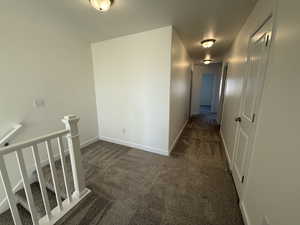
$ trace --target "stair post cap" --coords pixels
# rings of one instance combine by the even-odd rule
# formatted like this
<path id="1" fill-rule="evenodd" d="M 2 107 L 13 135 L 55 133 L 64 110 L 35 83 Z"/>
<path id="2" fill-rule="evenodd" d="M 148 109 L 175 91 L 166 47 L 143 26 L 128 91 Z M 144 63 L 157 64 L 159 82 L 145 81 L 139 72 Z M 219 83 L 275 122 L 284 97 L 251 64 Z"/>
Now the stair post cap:
<path id="1" fill-rule="evenodd" d="M 78 118 L 75 114 L 72 114 L 64 116 L 63 120 L 71 121 L 72 120 L 79 120 L 79 116 Z"/>

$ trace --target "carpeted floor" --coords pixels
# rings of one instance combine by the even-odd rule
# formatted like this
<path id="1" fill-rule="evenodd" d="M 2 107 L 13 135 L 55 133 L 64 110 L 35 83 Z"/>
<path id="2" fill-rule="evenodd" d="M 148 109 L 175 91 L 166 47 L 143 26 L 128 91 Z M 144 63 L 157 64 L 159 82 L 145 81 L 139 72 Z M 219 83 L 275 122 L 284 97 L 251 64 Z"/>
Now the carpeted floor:
<path id="1" fill-rule="evenodd" d="M 83 150 L 87 174 L 88 185 L 94 191 L 80 207 L 74 210 L 66 220 L 62 220 L 59 224 L 72 225 L 239 225 L 243 224 L 238 204 L 238 200 L 232 179 L 228 171 L 225 155 L 217 129 L 209 115 L 193 118 L 185 129 L 170 158 L 101 141 Z"/>
<path id="2" fill-rule="evenodd" d="M 237 197 L 231 176 L 228 171 L 225 155 L 218 132 L 218 128 L 215 124 L 214 116 L 208 113 L 190 121 L 184 130 L 170 157 L 166 157 L 102 141 L 93 144 L 83 150 L 84 165 L 86 172 L 87 185 L 93 191 L 83 202 L 60 221 L 56 225 L 243 225 Z M 30 215 L 21 207 L 19 208 L 24 225 L 31 225 Z M 13 224 L 9 211 L 8 212 L 0 218 L 0 224 L 6 225 Z M 50 168 L 45 166 L 44 173 L 50 174 Z M 61 172 L 61 165 L 57 161 L 57 169 Z M 50 175 L 49 175 L 47 181 L 51 187 Z M 72 177 L 68 176 L 69 182 L 72 183 Z M 70 164 L 67 170 L 71 170 Z M 58 177 L 62 179 L 62 174 Z"/>

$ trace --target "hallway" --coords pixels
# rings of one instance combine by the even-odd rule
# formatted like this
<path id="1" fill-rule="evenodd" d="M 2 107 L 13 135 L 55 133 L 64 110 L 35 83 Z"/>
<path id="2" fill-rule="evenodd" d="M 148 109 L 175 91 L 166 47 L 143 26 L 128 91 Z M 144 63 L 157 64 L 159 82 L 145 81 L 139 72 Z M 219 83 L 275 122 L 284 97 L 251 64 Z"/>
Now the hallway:
<path id="1" fill-rule="evenodd" d="M 104 225 L 193 225 L 243 225 L 237 197 L 232 179 L 228 171 L 225 156 L 217 129 L 209 116 L 200 116 L 192 119 L 185 129 L 173 152 L 171 157 L 165 157 L 105 142 L 98 142 L 88 148 L 84 149 L 84 156 L 87 173 L 88 186 L 93 190 L 93 194 L 79 207 L 67 221 L 62 221 L 61 224 L 72 225 L 87 225 L 91 224 Z"/>

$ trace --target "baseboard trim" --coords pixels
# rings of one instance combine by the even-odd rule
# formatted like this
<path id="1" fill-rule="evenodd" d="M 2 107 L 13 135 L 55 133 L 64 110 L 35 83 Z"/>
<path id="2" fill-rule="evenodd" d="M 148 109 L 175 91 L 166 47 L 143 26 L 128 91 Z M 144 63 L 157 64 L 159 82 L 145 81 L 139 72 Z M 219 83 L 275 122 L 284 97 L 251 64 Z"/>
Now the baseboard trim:
<path id="1" fill-rule="evenodd" d="M 220 135 L 222 142 L 223 145 L 225 150 L 225 154 L 230 168 L 231 171 L 232 169 L 232 162 L 229 155 L 228 150 L 224 137 L 221 128 L 220 130 Z"/>
<path id="2" fill-rule="evenodd" d="M 158 154 L 165 156 L 169 156 L 169 153 L 161 149 L 155 148 L 148 146 L 131 142 L 127 141 L 120 140 L 115 138 L 112 138 L 104 136 L 100 136 L 99 139 L 105 141 L 110 142 L 116 144 L 122 145 L 133 148 L 137 148 L 136 149 L 145 151 Z"/>
<path id="3" fill-rule="evenodd" d="M 80 144 L 80 147 L 81 149 L 86 147 L 98 141 L 99 141 L 98 137 L 94 137 L 94 138 L 88 140 Z M 47 159 L 40 161 L 41 165 L 41 167 L 47 166 L 49 164 L 49 160 Z M 55 154 L 57 155 L 54 155 L 54 159 L 55 161 L 59 159 L 60 159 L 60 155 L 59 154 Z M 66 155 L 70 154 L 69 153 L 69 149 L 66 149 L 65 152 Z M 35 167 L 33 167 L 30 171 L 30 172 L 35 170 Z M 37 180 L 33 178 L 33 182 L 37 181 Z"/>
<path id="4" fill-rule="evenodd" d="M 245 225 L 251 225 L 251 223 L 249 219 L 249 216 L 248 215 L 245 207 L 244 202 L 240 202 L 240 207 L 243 219 Z"/>
<path id="5" fill-rule="evenodd" d="M 84 148 L 100 140 L 99 139 L 98 137 L 93 137 L 95 138 L 92 138 L 84 142 L 79 146 L 82 148 Z"/>
<path id="6" fill-rule="evenodd" d="M 6 198 L 5 199 L 4 198 L 0 204 L 0 215 L 9 209 L 9 205 Z M 23 187 L 23 183 L 24 182 L 20 181 L 19 182 L 13 189 L 13 193 L 15 193 L 22 189 Z"/>
<path id="7" fill-rule="evenodd" d="M 187 119 L 177 135 L 171 146 L 169 150 L 169 155 L 170 155 L 177 143 L 183 131 L 188 123 L 188 121 Z"/>

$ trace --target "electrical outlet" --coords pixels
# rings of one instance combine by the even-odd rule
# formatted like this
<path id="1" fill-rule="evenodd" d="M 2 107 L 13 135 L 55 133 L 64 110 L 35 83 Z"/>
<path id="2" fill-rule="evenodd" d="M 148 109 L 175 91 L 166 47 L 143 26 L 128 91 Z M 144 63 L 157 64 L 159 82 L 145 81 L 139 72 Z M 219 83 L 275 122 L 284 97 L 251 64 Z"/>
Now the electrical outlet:
<path id="1" fill-rule="evenodd" d="M 266 215 L 263 220 L 263 221 L 262 225 L 271 225 L 269 222 L 269 220 Z"/>
<path id="2" fill-rule="evenodd" d="M 36 99 L 35 99 L 33 104 L 35 108 L 38 108 L 45 107 L 45 103 L 44 99 L 40 98 Z"/>
<path id="3" fill-rule="evenodd" d="M 126 133 L 126 129 L 124 127 L 122 130 L 123 135 L 124 134 Z"/>

